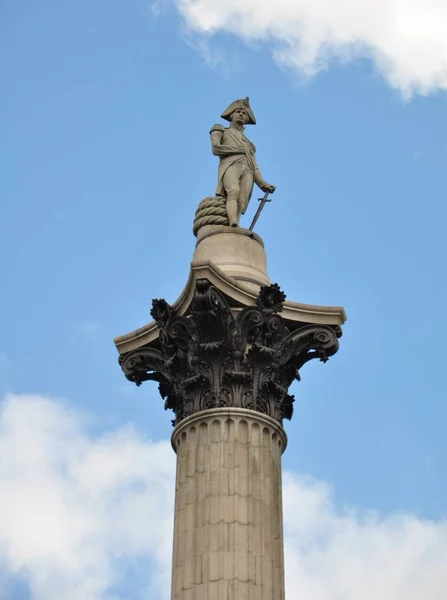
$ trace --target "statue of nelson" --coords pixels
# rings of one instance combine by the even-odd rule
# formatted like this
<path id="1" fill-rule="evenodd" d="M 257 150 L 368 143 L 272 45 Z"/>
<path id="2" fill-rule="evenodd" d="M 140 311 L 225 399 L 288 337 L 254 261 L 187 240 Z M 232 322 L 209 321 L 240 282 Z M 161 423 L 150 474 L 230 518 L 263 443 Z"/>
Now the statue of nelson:
<path id="1" fill-rule="evenodd" d="M 230 226 L 237 227 L 239 223 L 240 215 L 245 213 L 252 194 L 254 182 L 262 191 L 273 193 L 276 189 L 274 185 L 269 184 L 264 180 L 258 167 L 255 156 L 255 147 L 244 134 L 246 124 L 256 124 L 256 120 L 247 98 L 234 101 L 222 114 L 222 118 L 230 122 L 230 126 L 226 128 L 219 124 L 213 126 L 210 131 L 213 155 L 220 157 L 216 195 L 227 198 L 226 208 Z"/>

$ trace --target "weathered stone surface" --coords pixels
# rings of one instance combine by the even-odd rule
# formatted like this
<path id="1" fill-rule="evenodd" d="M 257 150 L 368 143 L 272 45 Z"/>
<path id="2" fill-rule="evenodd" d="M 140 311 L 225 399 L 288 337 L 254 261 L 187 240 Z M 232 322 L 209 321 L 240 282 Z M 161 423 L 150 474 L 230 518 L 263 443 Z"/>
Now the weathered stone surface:
<path id="1" fill-rule="evenodd" d="M 267 260 L 263 241 L 259 236 L 248 230 L 240 228 L 229 229 L 225 227 L 209 226 L 201 228 L 193 257 L 193 263 L 201 263 L 211 256 L 215 265 L 233 279 L 247 289 L 258 295 L 260 287 L 271 283 L 267 271 Z"/>
<path id="2" fill-rule="evenodd" d="M 174 537 L 172 600 L 244 600 L 284 600 L 284 577 L 281 478 L 281 456 L 287 442 L 284 430 L 275 420 L 252 411 L 234 408 L 220 408 L 205 411 L 187 418 L 174 429 L 172 443 L 177 455 L 177 472 Z"/>
<path id="3" fill-rule="evenodd" d="M 283 418 L 291 419 L 294 399 L 288 392 L 289 385 L 299 377 L 299 369 L 311 359 L 317 358 L 324 362 L 337 351 L 341 329 L 336 326 L 301 324 L 290 331 L 281 315 L 285 295 L 276 284 L 261 287 L 255 306 L 232 310 L 222 293 L 205 280 L 198 280 L 190 313 L 185 316 L 177 316 L 172 307 L 163 300 L 154 300 L 152 313 L 159 330 L 159 347 L 149 346 L 138 349 L 120 357 L 121 366 L 127 378 L 138 385 L 147 380 L 158 380 L 160 393 L 165 400 L 165 407 L 174 411 L 176 424 L 191 415 L 210 408 L 231 407 L 247 408 L 268 415 L 282 423 Z"/>

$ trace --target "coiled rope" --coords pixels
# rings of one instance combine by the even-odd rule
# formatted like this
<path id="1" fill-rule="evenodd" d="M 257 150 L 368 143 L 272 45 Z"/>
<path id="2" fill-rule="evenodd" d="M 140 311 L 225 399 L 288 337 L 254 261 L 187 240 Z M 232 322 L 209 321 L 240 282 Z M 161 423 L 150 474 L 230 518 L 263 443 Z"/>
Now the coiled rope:
<path id="1" fill-rule="evenodd" d="M 229 222 L 226 210 L 226 197 L 215 196 L 213 197 L 207 197 L 201 201 L 196 211 L 193 226 L 193 232 L 196 237 L 199 229 L 206 225 L 216 225 L 229 226 Z"/>

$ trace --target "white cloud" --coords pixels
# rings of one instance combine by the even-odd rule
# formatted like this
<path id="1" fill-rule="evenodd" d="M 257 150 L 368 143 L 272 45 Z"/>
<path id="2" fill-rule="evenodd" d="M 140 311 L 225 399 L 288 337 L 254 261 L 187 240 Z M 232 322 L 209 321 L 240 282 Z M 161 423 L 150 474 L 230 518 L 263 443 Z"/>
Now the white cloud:
<path id="1" fill-rule="evenodd" d="M 376 68 L 390 84 L 408 97 L 415 93 L 425 94 L 447 88 L 447 0 L 243 0 L 173 0 L 188 27 L 194 31 L 208 36 L 221 32 L 233 33 L 247 42 L 260 41 L 270 44 L 275 58 L 280 64 L 289 67 L 306 76 L 310 76 L 327 67 L 332 58 L 348 62 L 365 56 L 372 59 Z"/>
<path id="2" fill-rule="evenodd" d="M 83 417 L 61 402 L 36 396 L 11 396 L 3 403 L 0 418 L 0 567 L 27 579 L 33 600 L 116 600 L 120 598 L 168 600 L 169 591 L 174 479 L 174 455 L 168 441 L 153 443 L 129 427 L 100 436 L 89 435 Z M 338 509 L 325 483 L 288 473 L 284 477 L 284 507 L 286 540 L 287 600 L 340 600 L 442 600 L 447 588 L 447 526 L 444 522 L 425 521 L 412 515 L 391 515 L 382 517 L 372 512 Z M 131 592 L 113 593 L 112 585 L 126 582 L 125 566 L 140 560 L 152 565 L 144 572 L 148 575 Z"/>
<path id="3" fill-rule="evenodd" d="M 382 517 L 373 511 L 338 510 L 333 501 L 330 487 L 321 482 L 286 474 L 284 481 L 285 538 L 288 600 L 300 600 L 305 597 L 317 600 L 445 600 L 447 584 L 447 523 L 424 520 L 408 514 L 398 514 Z"/>
<path id="4" fill-rule="evenodd" d="M 91 437 L 85 430 L 82 417 L 58 402 L 36 396 L 8 396 L 3 405 L 0 421 L 0 561 L 11 574 L 26 574 L 34 600 L 98 600 L 109 597 L 108 589 L 120 581 L 126 561 L 134 561 L 141 556 L 152 557 L 158 573 L 152 569 L 153 582 L 157 584 L 150 597 L 155 599 L 166 598 L 169 585 L 166 568 L 170 560 L 174 457 L 169 442 L 154 443 L 144 439 L 129 427 L 100 437 Z"/>

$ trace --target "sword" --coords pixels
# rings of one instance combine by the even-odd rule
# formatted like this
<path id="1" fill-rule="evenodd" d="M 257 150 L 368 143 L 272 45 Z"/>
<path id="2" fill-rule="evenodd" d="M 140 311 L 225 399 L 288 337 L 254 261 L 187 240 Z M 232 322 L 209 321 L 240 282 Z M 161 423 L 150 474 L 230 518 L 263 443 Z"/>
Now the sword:
<path id="1" fill-rule="evenodd" d="M 249 228 L 250 231 L 252 231 L 264 207 L 267 202 L 271 202 L 271 198 L 268 198 L 270 192 L 268 191 L 267 191 L 264 196 L 263 198 L 259 198 L 258 200 L 260 203 L 257 210 L 252 222 Z"/>

